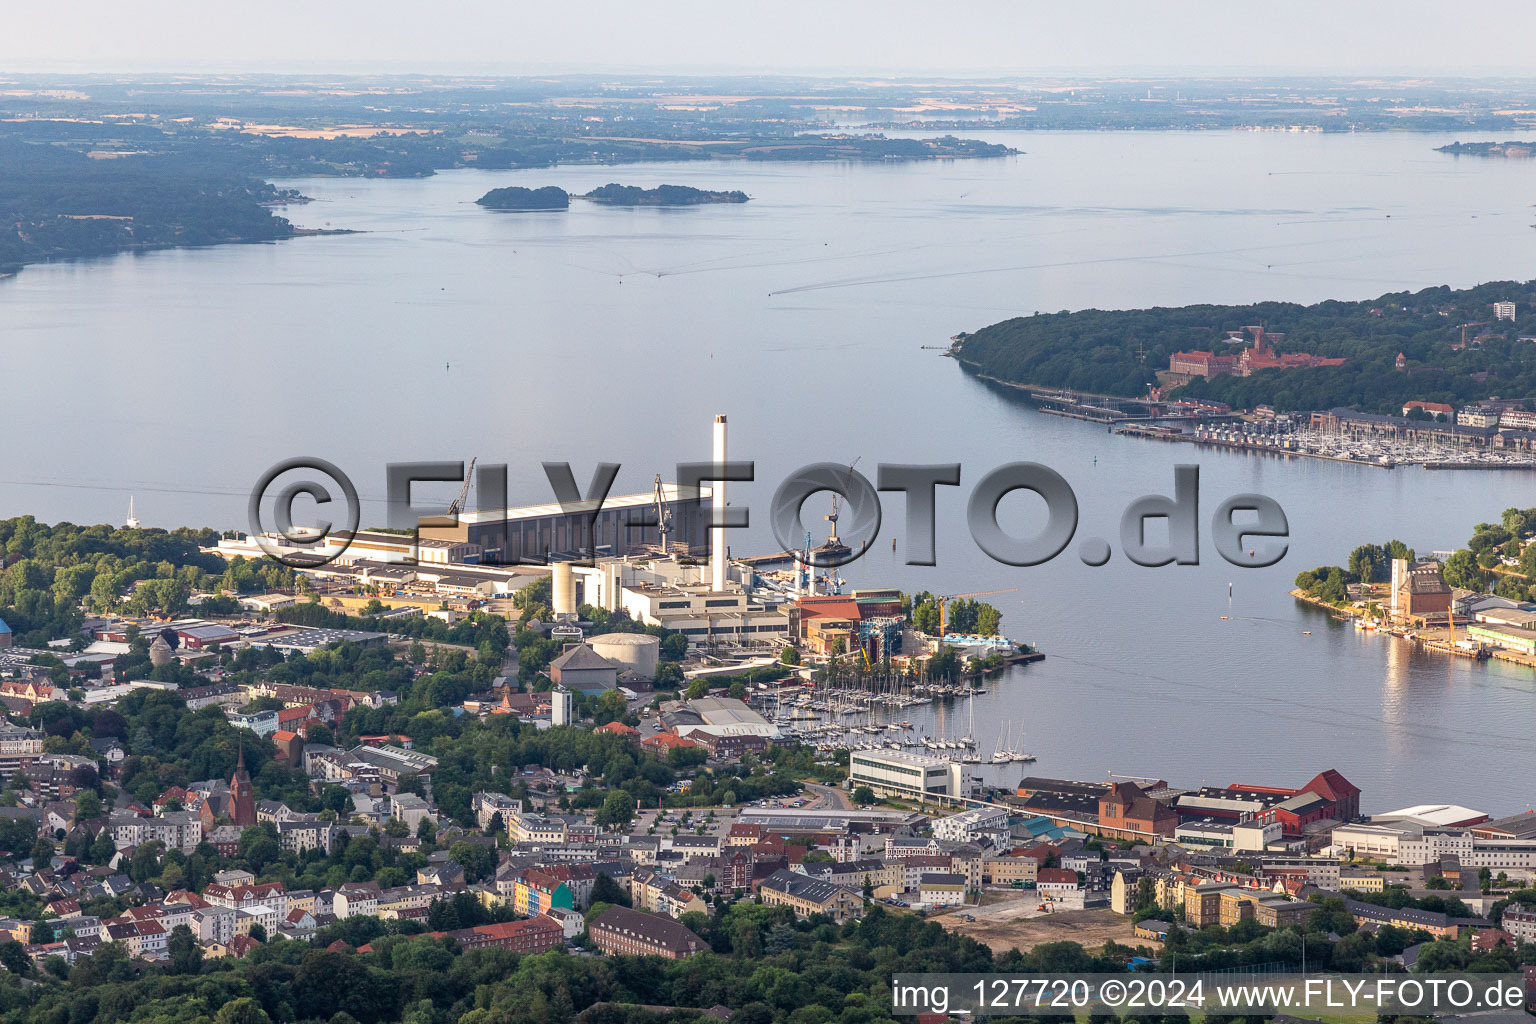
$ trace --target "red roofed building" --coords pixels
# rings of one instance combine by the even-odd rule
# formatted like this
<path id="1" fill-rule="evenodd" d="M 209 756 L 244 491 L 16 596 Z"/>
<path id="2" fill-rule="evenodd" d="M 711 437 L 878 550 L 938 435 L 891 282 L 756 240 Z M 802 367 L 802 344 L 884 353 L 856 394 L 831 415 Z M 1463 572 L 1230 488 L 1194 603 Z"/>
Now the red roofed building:
<path id="1" fill-rule="evenodd" d="M 564 929 L 558 922 L 543 915 L 509 922 L 478 926 L 449 933 L 457 942 L 468 948 L 497 947 L 521 953 L 538 953 L 564 946 Z"/>
<path id="2" fill-rule="evenodd" d="M 286 729 L 279 729 L 272 734 L 272 740 L 277 752 L 277 759 L 291 767 L 295 767 L 299 765 L 302 759 L 303 741 L 299 733 Z"/>
<path id="3" fill-rule="evenodd" d="M 696 748 L 700 745 L 689 739 L 679 736 L 676 732 L 666 731 L 645 739 L 642 743 L 642 747 L 664 756 L 673 749 L 684 748 Z"/>
<path id="4" fill-rule="evenodd" d="M 1274 794 L 1290 798 L 1285 801 L 1267 808 L 1257 816 L 1262 820 L 1280 821 L 1287 834 L 1297 834 L 1304 825 L 1326 818 L 1332 818 L 1347 822 L 1360 818 L 1359 799 L 1361 791 L 1336 770 L 1330 769 L 1320 773 L 1300 788 L 1237 784 L 1228 788 L 1234 791 Z M 1318 800 L 1308 800 L 1306 795 L 1314 796 Z"/>
<path id="5" fill-rule="evenodd" d="M 1077 872 L 1060 868 L 1043 868 L 1038 871 L 1036 881 L 1036 890 L 1044 894 L 1060 894 L 1070 892 L 1075 892 L 1081 887 Z"/>
<path id="6" fill-rule="evenodd" d="M 637 740 L 640 735 L 640 731 L 616 720 L 594 729 L 592 732 L 619 736 L 631 740 Z"/>
<path id="7" fill-rule="evenodd" d="M 278 712 L 278 725 L 280 729 L 296 731 L 300 724 L 307 720 L 315 717 L 315 705 L 301 705 L 296 707 L 284 708 Z"/>
<path id="8" fill-rule="evenodd" d="M 1171 354 L 1169 362 L 1169 373 L 1208 378 L 1237 373 L 1237 357 L 1229 355 L 1219 355 L 1209 352 L 1185 352 L 1181 351 Z"/>
<path id="9" fill-rule="evenodd" d="M 1361 791 L 1337 771 L 1331 769 L 1318 774 L 1304 786 L 1303 790 L 1315 793 L 1334 804 L 1330 816 L 1345 821 L 1357 819 L 1360 815 L 1359 799 Z"/>
<path id="10" fill-rule="evenodd" d="M 1503 946 L 1514 947 L 1518 942 L 1510 933 L 1499 929 L 1491 928 L 1473 932 L 1470 943 L 1470 949 L 1472 953 L 1488 952 Z"/>
<path id="11" fill-rule="evenodd" d="M 243 958 L 261 945 L 260 941 L 245 935 L 235 935 L 225 945 L 226 954 L 235 958 Z"/>
<path id="12" fill-rule="evenodd" d="M 1452 406 L 1444 403 L 1426 402 L 1416 400 L 1407 402 L 1402 407 L 1402 416 L 1408 416 L 1413 409 L 1421 409 L 1432 416 L 1444 415 L 1449 419 L 1454 418 L 1454 410 Z"/>
<path id="13" fill-rule="evenodd" d="M 1138 839 L 1156 835 L 1173 836 L 1179 823 L 1176 811 L 1146 795 L 1142 788 L 1131 782 L 1119 782 L 1098 799 L 1098 834 L 1109 838 Z"/>

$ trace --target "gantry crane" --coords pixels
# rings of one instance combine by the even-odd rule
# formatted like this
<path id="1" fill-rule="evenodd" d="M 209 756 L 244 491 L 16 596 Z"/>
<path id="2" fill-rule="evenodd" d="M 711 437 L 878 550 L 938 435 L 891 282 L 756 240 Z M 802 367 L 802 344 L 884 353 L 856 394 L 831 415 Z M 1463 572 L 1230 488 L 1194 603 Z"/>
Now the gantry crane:
<path id="1" fill-rule="evenodd" d="M 1019 588 L 1012 587 L 1002 589 L 941 596 L 936 597 L 940 616 L 940 624 L 939 637 L 945 636 L 947 632 L 947 622 L 946 607 L 948 602 L 965 599 L 969 599 L 1006 593 L 1017 592 Z"/>

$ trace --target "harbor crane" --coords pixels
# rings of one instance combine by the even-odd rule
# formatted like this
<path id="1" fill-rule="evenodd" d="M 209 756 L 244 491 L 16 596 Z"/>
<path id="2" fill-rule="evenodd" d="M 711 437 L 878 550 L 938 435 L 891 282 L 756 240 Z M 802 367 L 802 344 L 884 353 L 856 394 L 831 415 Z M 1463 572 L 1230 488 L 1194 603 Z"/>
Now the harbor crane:
<path id="1" fill-rule="evenodd" d="M 472 457 L 464 478 L 463 484 L 457 496 L 450 504 L 448 508 L 448 515 L 456 516 L 463 512 L 468 495 L 475 468 L 477 457 Z"/>
<path id="2" fill-rule="evenodd" d="M 654 501 L 657 518 L 657 527 L 661 554 L 665 556 L 668 552 L 668 536 L 672 529 L 671 517 L 664 499 L 662 477 L 657 473 L 654 484 Z"/>
<path id="3" fill-rule="evenodd" d="M 840 513 L 840 493 L 833 491 L 831 512 L 824 517 L 830 524 L 831 530 L 827 545 L 829 547 L 836 547 L 840 545 L 837 529 L 837 524 Z M 844 478 L 844 490 L 849 489 L 853 472 L 861 457 L 856 457 L 849 465 Z"/>
<path id="4" fill-rule="evenodd" d="M 940 628 L 939 633 L 941 637 L 947 634 L 947 616 L 946 609 L 949 602 L 1007 593 L 1017 592 L 1019 588 L 1012 587 L 1002 589 L 941 596 L 936 597 L 940 616 Z"/>

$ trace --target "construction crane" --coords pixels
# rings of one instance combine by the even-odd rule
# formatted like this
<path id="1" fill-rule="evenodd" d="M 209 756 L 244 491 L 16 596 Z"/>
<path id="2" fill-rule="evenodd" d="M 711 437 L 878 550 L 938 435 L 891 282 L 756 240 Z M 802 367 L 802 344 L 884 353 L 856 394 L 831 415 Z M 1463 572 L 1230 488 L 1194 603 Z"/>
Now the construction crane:
<path id="1" fill-rule="evenodd" d="M 456 516 L 463 512 L 472 480 L 477 458 L 473 456 L 464 477 L 463 484 L 460 491 L 448 508 L 448 515 Z"/>
<path id="2" fill-rule="evenodd" d="M 1466 335 L 1466 330 L 1468 327 L 1488 325 L 1488 321 L 1481 321 L 1479 322 L 1471 322 L 1460 325 L 1460 348 L 1465 351 L 1467 342 Z"/>
<path id="3" fill-rule="evenodd" d="M 964 599 L 969 599 L 1006 593 L 1017 592 L 1019 588 L 1012 587 L 1002 589 L 942 596 L 936 597 L 940 616 L 940 625 L 939 636 L 944 636 L 947 632 L 947 622 L 946 607 L 949 602 Z"/>
<path id="4" fill-rule="evenodd" d="M 840 543 L 837 532 L 837 524 L 840 513 L 840 495 L 838 491 L 833 491 L 831 512 L 824 517 L 831 525 L 831 531 L 828 541 L 828 547 L 837 547 Z M 848 490 L 851 485 L 851 478 L 855 468 L 861 457 L 857 457 L 849 465 L 844 478 L 844 491 Z"/>
<path id="5" fill-rule="evenodd" d="M 671 531 L 671 518 L 664 500 L 662 478 L 659 473 L 655 476 L 654 491 L 654 498 L 661 555 L 668 555 L 668 536 Z"/>

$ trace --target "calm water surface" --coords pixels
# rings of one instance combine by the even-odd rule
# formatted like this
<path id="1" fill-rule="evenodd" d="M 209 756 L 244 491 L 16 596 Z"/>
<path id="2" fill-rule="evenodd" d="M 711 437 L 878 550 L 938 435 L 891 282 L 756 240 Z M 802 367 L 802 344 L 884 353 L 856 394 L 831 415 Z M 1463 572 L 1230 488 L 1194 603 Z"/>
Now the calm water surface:
<path id="1" fill-rule="evenodd" d="M 1100 779 L 1109 771 L 1186 783 L 1298 783 L 1331 766 L 1363 786 L 1366 809 L 1451 800 L 1506 814 L 1526 808 L 1535 790 L 1536 689 L 1531 671 L 1420 656 L 1401 642 L 1338 628 L 1285 595 L 1299 569 L 1342 560 L 1355 543 L 1399 537 L 1423 551 L 1452 547 L 1508 505 L 1536 505 L 1536 477 L 1519 473 L 1442 473 L 1269 460 L 1110 437 L 1099 427 L 1038 415 L 968 377 L 930 349 L 958 331 L 1038 310 L 1376 296 L 1388 290 L 1531 276 L 1536 162 L 1459 160 L 1434 153 L 1437 136 L 1110 133 L 1009 136 L 1024 156 L 988 162 L 832 166 L 719 163 L 442 174 L 422 181 L 290 180 L 315 202 L 286 211 L 300 226 L 360 228 L 364 233 L 30 268 L 0 285 L 0 376 L 9 440 L 0 474 L 0 515 L 120 522 L 131 492 L 146 524 L 241 526 L 246 492 L 263 469 L 288 455 L 319 454 L 348 470 L 365 498 L 365 522 L 381 521 L 384 462 L 472 457 L 509 463 L 515 500 L 548 500 L 540 461 L 621 461 L 620 488 L 643 489 L 678 461 L 706 458 L 710 418 L 730 414 L 733 456 L 756 459 L 758 480 L 732 497 L 761 511 L 735 551 L 768 550 L 767 499 L 790 469 L 810 461 L 962 461 L 963 487 L 940 489 L 938 567 L 902 566 L 903 506 L 891 495 L 875 552 L 846 573 L 856 582 L 949 592 L 1020 588 L 997 598 L 1009 634 L 1041 644 L 1048 661 L 1011 673 L 975 703 L 976 732 L 989 747 L 1006 722 L 1023 731 L 1041 774 Z M 1022 458 L 1045 463 L 1067 476 L 1081 503 L 1080 536 L 1116 537 L 1120 511 L 1137 495 L 1170 491 L 1175 463 L 1199 463 L 1205 515 L 1232 492 L 1263 491 L 1286 508 L 1293 532 L 1290 554 L 1272 570 L 1234 570 L 1205 545 L 1201 567 L 1138 568 L 1121 558 L 1091 570 L 1068 552 L 1046 567 L 1010 569 L 980 555 L 961 526 L 969 486 L 991 467 Z M 610 181 L 746 189 L 748 205 L 625 211 L 576 202 L 567 213 L 492 214 L 472 202 L 491 186 L 557 184 L 577 193 Z M 1022 531 L 1041 517 L 1022 497 L 1004 501 L 1004 522 Z M 963 705 L 923 724 L 958 736 L 968 725 Z"/>

